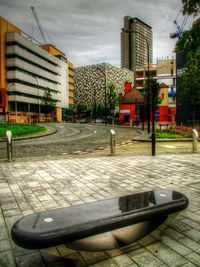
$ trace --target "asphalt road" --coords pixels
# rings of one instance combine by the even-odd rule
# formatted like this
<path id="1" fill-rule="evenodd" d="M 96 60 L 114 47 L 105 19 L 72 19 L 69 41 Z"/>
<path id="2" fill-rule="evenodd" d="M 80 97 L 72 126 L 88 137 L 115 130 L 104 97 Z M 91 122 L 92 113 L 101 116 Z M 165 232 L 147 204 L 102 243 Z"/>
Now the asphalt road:
<path id="1" fill-rule="evenodd" d="M 121 143 L 125 141 L 132 140 L 132 138 L 138 135 L 137 131 L 132 128 L 116 127 L 101 125 L 75 124 L 71 124 L 67 123 L 60 124 L 54 123 L 56 124 L 48 124 L 49 126 L 53 126 L 57 131 L 54 135 L 47 136 L 31 139 L 23 140 L 19 140 L 13 141 L 13 158 L 20 158 L 44 156 L 52 156 L 63 155 L 80 151 L 90 151 L 95 149 L 109 146 L 110 140 L 110 128 L 114 129 L 116 133 L 116 143 Z M 0 159 L 6 159 L 6 143 L 1 141 L 0 146 Z"/>

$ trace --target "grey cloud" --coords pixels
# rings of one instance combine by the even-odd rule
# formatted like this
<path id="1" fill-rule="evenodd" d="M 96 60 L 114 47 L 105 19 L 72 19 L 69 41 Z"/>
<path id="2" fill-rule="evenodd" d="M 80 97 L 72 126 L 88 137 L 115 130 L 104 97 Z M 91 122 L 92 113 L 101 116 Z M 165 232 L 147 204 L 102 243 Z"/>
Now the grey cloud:
<path id="1" fill-rule="evenodd" d="M 54 40 L 56 46 L 61 50 L 65 52 L 67 56 L 74 62 L 76 66 L 106 62 L 120 66 L 120 32 L 123 25 L 123 17 L 129 15 L 133 17 L 137 17 L 144 21 L 152 27 L 154 38 L 154 57 L 171 55 L 175 41 L 169 38 L 169 33 L 176 30 L 173 21 L 181 7 L 181 0 L 139 0 L 128 0 L 124 1 L 120 0 L 50 0 L 18 0 L 13 1 L 9 0 L 0 0 L 1 4 L 0 15 L 6 18 L 29 34 L 33 34 L 36 39 L 42 40 L 37 26 L 30 9 L 30 6 L 35 6 L 42 27 L 47 31 L 49 36 Z"/>

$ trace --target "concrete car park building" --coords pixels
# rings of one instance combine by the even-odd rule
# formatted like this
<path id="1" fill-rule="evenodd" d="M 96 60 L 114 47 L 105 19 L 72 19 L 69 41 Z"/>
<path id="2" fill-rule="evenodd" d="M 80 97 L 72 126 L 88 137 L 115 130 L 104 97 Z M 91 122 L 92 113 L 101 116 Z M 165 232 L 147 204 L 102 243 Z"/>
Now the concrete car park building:
<path id="1" fill-rule="evenodd" d="M 75 98 L 77 104 L 83 104 L 90 108 L 94 106 L 94 104 L 98 105 L 99 104 L 105 105 L 106 97 L 108 93 L 108 87 L 110 84 L 114 84 L 117 95 L 118 94 L 122 93 L 124 89 L 125 82 L 133 83 L 134 79 L 134 73 L 127 69 L 123 69 L 119 68 L 107 63 L 101 63 L 103 64 L 98 64 L 75 68 Z"/>
<path id="2" fill-rule="evenodd" d="M 30 122 L 32 115 L 37 116 L 37 121 L 43 121 L 45 118 L 43 111 L 42 101 L 44 92 L 47 88 L 50 90 L 52 97 L 56 102 L 54 117 L 57 121 L 62 121 L 62 109 L 66 109 L 69 108 L 69 70 L 66 57 L 64 53 L 56 48 L 52 45 L 42 45 L 31 40 L 30 41 L 30 36 L 25 35 L 22 30 L 8 21 L 1 17 L 0 18 L 0 99 L 0 117 L 1 121 L 18 123 L 23 122 Z"/>

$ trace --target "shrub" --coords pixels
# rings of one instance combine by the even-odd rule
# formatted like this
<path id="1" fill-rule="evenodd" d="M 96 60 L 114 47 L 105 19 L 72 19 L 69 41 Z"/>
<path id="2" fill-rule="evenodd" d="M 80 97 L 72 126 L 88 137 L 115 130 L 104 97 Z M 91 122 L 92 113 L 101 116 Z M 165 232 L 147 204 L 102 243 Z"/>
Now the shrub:
<path id="1" fill-rule="evenodd" d="M 192 127 L 180 126 L 173 126 L 171 127 L 170 127 L 166 129 L 163 130 L 163 132 L 167 133 L 176 134 L 182 136 L 184 138 L 191 138 L 192 136 L 192 129 L 193 129 Z M 196 130 L 199 131 L 200 129 L 199 125 L 197 128 L 196 126 Z"/>

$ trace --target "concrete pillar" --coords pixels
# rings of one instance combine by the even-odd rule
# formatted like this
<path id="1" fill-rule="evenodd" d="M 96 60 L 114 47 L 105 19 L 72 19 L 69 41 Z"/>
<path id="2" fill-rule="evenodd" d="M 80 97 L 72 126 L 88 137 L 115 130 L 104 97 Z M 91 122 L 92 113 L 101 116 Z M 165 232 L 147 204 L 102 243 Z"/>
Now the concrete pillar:
<path id="1" fill-rule="evenodd" d="M 8 161 L 12 161 L 12 132 L 9 130 L 7 130 L 6 133 L 7 148 L 7 159 Z"/>
<path id="2" fill-rule="evenodd" d="M 115 147 L 115 131 L 112 129 L 110 129 L 110 151 L 111 155 L 115 155 L 116 154 Z"/>
<path id="3" fill-rule="evenodd" d="M 193 151 L 191 151 L 195 153 L 198 152 L 198 133 L 196 129 L 193 129 L 192 132 L 193 146 Z"/>

